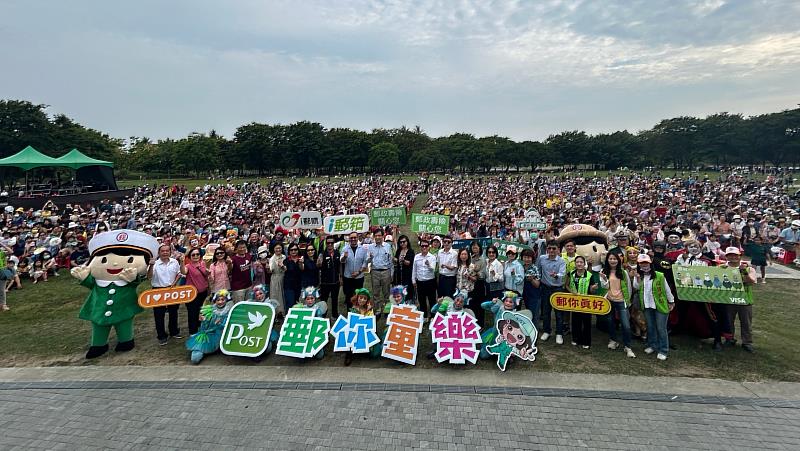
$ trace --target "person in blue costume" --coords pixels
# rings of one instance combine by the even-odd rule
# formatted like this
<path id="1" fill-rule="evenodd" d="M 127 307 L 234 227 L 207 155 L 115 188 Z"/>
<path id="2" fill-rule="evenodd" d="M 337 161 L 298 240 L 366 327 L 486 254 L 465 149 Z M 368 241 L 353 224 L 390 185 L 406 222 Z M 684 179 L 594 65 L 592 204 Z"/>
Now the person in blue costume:
<path id="1" fill-rule="evenodd" d="M 230 311 L 233 306 L 230 291 L 223 289 L 216 292 L 212 297 L 212 303 L 202 306 L 200 316 L 201 322 L 200 327 L 198 332 L 190 336 L 186 343 L 186 347 L 190 352 L 190 359 L 193 364 L 199 364 L 205 355 L 217 352 L 219 348 L 220 339 Z"/>
<path id="2" fill-rule="evenodd" d="M 327 312 L 328 307 L 326 302 L 320 300 L 320 295 L 319 291 L 316 287 L 310 286 L 305 288 L 301 292 L 301 296 L 298 303 L 293 307 L 311 308 L 315 310 L 314 316 L 317 317 L 324 318 Z M 322 359 L 324 356 L 324 349 L 320 349 L 318 353 L 314 355 L 314 359 Z"/>

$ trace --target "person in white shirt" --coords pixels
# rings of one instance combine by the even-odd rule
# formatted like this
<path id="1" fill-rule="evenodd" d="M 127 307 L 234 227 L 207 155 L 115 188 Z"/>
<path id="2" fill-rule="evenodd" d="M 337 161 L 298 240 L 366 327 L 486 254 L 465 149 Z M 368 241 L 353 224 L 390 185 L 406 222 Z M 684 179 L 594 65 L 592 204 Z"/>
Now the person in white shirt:
<path id="1" fill-rule="evenodd" d="M 182 276 L 179 262 L 170 256 L 172 251 L 170 244 L 162 244 L 159 248 L 159 258 L 151 261 L 148 270 L 148 276 L 151 280 L 151 286 L 154 288 L 162 288 L 174 286 Z M 178 339 L 182 338 L 178 324 L 179 304 L 172 305 L 153 308 L 157 337 L 159 344 L 163 346 L 167 344 L 168 336 L 164 326 L 165 315 L 169 314 L 168 324 L 169 336 Z"/>
<path id="2" fill-rule="evenodd" d="M 651 265 L 651 258 L 646 254 L 640 254 L 637 258 L 638 268 L 633 281 L 633 288 L 639 291 L 639 297 L 640 307 L 644 313 L 647 324 L 647 346 L 644 351 L 647 355 L 657 351 L 657 359 L 662 361 L 667 359 L 669 348 L 667 325 L 669 314 L 674 308 L 674 297 L 662 273 L 653 271 Z"/>
<path id="3" fill-rule="evenodd" d="M 446 236 L 443 241 L 443 247 L 436 256 L 439 269 L 438 293 L 442 296 L 451 296 L 455 291 L 456 283 L 457 261 L 458 254 L 456 250 L 452 249 L 452 238 Z"/>
<path id="4" fill-rule="evenodd" d="M 436 302 L 437 298 L 437 290 L 435 276 L 436 257 L 429 253 L 430 244 L 428 240 L 422 239 L 420 242 L 421 252 L 415 255 L 414 260 L 412 274 L 412 283 L 417 294 L 420 311 L 427 313 Z"/>

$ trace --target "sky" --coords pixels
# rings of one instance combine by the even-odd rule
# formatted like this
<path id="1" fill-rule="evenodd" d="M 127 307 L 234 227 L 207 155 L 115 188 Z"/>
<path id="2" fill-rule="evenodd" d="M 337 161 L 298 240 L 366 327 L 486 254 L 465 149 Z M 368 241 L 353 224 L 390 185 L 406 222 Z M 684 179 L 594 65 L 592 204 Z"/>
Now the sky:
<path id="1" fill-rule="evenodd" d="M 518 140 L 541 140 L 565 130 L 584 130 L 591 133 L 646 130 L 665 118 L 688 115 L 701 117 L 723 111 L 753 115 L 795 108 L 800 101 L 800 0 L 684 0 L 370 1 L 214 1 L 0 0 L 0 97 L 50 105 L 48 114 L 63 113 L 84 125 L 118 137 L 176 138 L 213 129 L 230 138 L 238 126 L 252 122 L 286 124 L 307 119 L 329 128 L 346 127 L 364 130 L 418 125 L 432 137 L 464 132 L 478 136 L 499 135 Z"/>

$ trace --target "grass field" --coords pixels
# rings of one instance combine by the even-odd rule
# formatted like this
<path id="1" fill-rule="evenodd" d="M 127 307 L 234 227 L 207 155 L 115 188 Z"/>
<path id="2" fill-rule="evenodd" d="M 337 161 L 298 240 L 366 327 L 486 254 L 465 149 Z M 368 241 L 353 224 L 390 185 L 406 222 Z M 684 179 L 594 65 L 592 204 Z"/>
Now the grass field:
<path id="1" fill-rule="evenodd" d="M 723 353 L 713 353 L 709 344 L 688 336 L 672 337 L 678 349 L 671 352 L 668 362 L 657 362 L 655 357 L 643 354 L 643 343 L 633 343 L 637 359 L 627 359 L 622 352 L 606 350 L 607 334 L 593 330 L 593 349 L 585 350 L 568 345 L 558 346 L 551 340 L 540 344 L 536 363 L 514 362 L 509 365 L 509 372 L 531 371 L 593 373 L 616 375 L 683 376 L 755 381 L 767 380 L 800 381 L 800 353 L 794 352 L 794 345 L 800 341 L 800 310 L 796 306 L 797 281 L 772 279 L 767 284 L 755 286 L 754 342 L 758 352 L 750 354 L 739 348 L 727 348 Z M 136 322 L 136 350 L 119 355 L 113 352 L 91 362 L 84 359 L 90 333 L 90 323 L 78 319 L 77 314 L 88 292 L 64 271 L 61 276 L 36 285 L 27 282 L 22 290 L 9 293 L 8 300 L 11 310 L 0 314 L 0 366 L 103 365 L 190 365 L 183 340 L 171 340 L 164 348 L 157 345 L 152 314 L 148 311 L 138 316 Z M 334 354 L 330 342 L 324 359 L 305 361 L 271 354 L 258 365 L 315 366 L 341 366 L 344 359 L 343 354 Z M 250 360 L 218 354 L 206 357 L 202 365 L 257 365 Z M 353 366 L 411 369 L 405 365 L 381 358 L 370 359 L 356 357 Z M 423 329 L 417 366 L 430 367 L 438 364 L 424 357 L 431 348 L 430 332 Z M 493 360 L 478 361 L 477 367 L 489 371 L 497 371 Z M 180 320 L 182 331 L 186 332 L 186 310 L 181 307 Z M 418 210 L 426 199 L 424 193 L 418 200 L 414 210 Z M 413 236 L 409 230 L 404 226 L 400 231 Z"/>
<path id="2" fill-rule="evenodd" d="M 552 339 L 540 345 L 536 362 L 532 364 L 516 362 L 509 367 L 511 372 L 524 371 L 571 372 L 623 375 L 685 376 L 755 381 L 766 380 L 800 381 L 800 354 L 794 351 L 794 346 L 800 339 L 800 332 L 796 326 L 800 320 L 800 313 L 795 303 L 797 281 L 775 279 L 755 288 L 754 340 L 758 352 L 749 355 L 740 348 L 728 348 L 722 353 L 712 353 L 709 344 L 687 336 L 674 337 L 673 341 L 677 346 L 667 362 L 657 362 L 653 356 L 645 356 L 642 343 L 633 343 L 637 359 L 627 359 L 622 352 L 606 350 L 607 335 L 594 330 L 592 350 L 583 350 L 569 345 L 557 346 Z M 77 314 L 88 291 L 64 272 L 60 277 L 35 285 L 27 283 L 23 290 L 10 292 L 8 300 L 11 310 L 0 314 L 0 366 L 105 365 L 189 365 L 183 340 L 171 340 L 167 346 L 161 347 L 156 343 L 152 314 L 148 311 L 136 317 L 136 350 L 123 354 L 111 353 L 93 361 L 83 359 L 90 333 L 89 323 L 78 319 Z M 332 342 L 324 359 L 304 362 L 286 357 L 270 355 L 260 365 L 289 365 L 338 366 L 343 364 L 343 355 L 332 353 Z M 255 365 L 249 360 L 217 354 L 206 358 L 202 365 Z M 367 367 L 408 368 L 404 365 L 385 359 L 356 358 L 354 365 Z M 423 356 L 431 349 L 430 332 L 424 330 L 421 337 L 420 354 L 417 366 L 428 367 L 439 365 Z M 478 368 L 495 371 L 494 360 L 478 361 Z M 186 310 L 181 308 L 181 329 L 186 333 Z"/>

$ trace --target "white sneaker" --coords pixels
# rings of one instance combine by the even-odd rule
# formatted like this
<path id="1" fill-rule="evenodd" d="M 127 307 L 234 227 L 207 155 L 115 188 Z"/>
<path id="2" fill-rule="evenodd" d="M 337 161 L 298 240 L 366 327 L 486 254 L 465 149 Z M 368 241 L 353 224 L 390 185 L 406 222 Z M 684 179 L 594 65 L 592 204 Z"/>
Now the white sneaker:
<path id="1" fill-rule="evenodd" d="M 561 345 L 563 344 L 563 336 L 561 335 L 556 335 L 556 336 L 555 340 L 556 344 Z"/>
<path id="2" fill-rule="evenodd" d="M 574 341 L 572 341 L 571 344 L 573 346 L 577 346 L 577 343 Z"/>
<path id="3" fill-rule="evenodd" d="M 657 354 L 657 359 L 661 361 L 663 361 L 667 360 L 667 355 L 660 353 Z"/>
<path id="4" fill-rule="evenodd" d="M 540 337 L 540 341 L 547 341 L 549 339 L 550 335 L 549 333 L 545 332 Z"/>
<path id="5" fill-rule="evenodd" d="M 652 354 L 654 351 L 654 349 L 650 347 L 648 347 L 644 349 L 645 354 Z"/>
<path id="6" fill-rule="evenodd" d="M 636 357 L 631 348 L 627 347 L 624 348 L 627 357 L 631 358 L 635 358 Z"/>
<path id="7" fill-rule="evenodd" d="M 614 350 L 618 349 L 619 345 L 619 343 L 613 340 L 609 340 L 608 347 L 608 349 Z"/>

